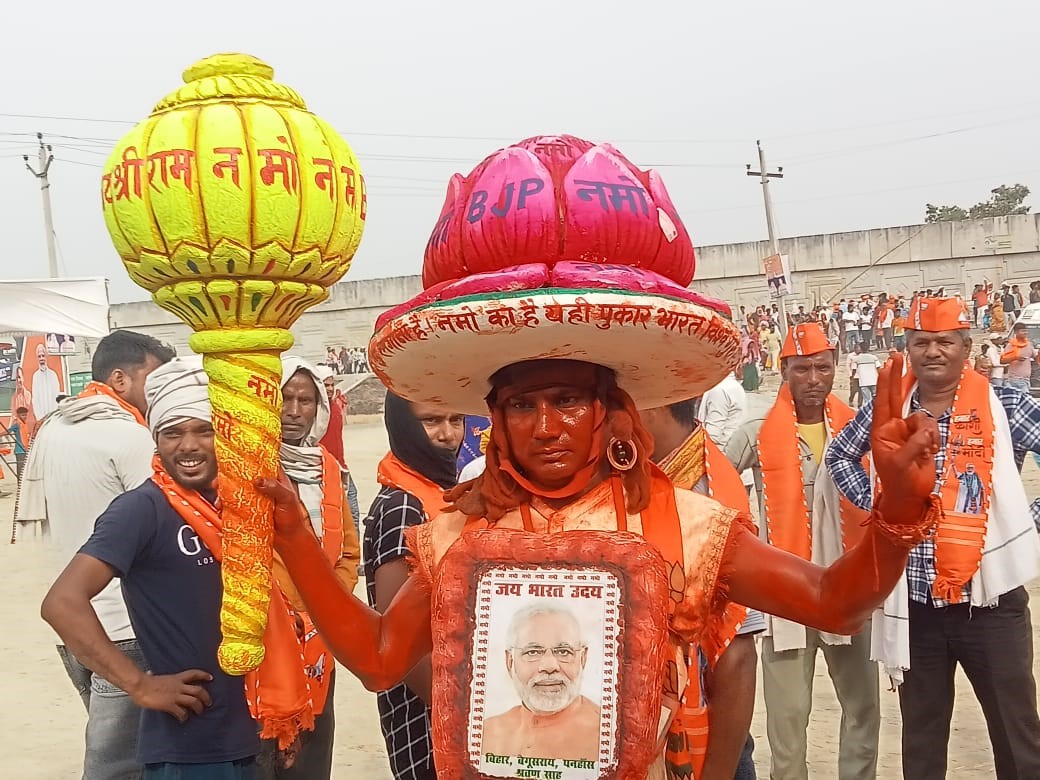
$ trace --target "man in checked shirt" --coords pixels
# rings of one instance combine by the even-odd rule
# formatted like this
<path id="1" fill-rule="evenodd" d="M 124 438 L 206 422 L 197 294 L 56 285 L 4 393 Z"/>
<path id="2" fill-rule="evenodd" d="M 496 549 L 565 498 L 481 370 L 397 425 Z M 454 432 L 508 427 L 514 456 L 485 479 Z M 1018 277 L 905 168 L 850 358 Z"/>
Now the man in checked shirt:
<path id="1" fill-rule="evenodd" d="M 1040 451 L 1040 403 L 1014 388 L 991 387 L 965 364 L 971 352 L 970 321 L 959 298 L 921 298 L 911 307 L 906 332 L 910 370 L 901 391 L 904 413 L 921 411 L 936 419 L 940 433 L 936 489 L 946 513 L 934 537 L 923 542 L 909 554 L 906 581 L 898 585 L 874 619 L 872 657 L 884 663 L 899 691 L 902 720 L 903 777 L 918 780 L 945 777 L 956 664 L 961 663 L 985 715 L 999 780 L 1040 777 L 1040 725 L 1032 667 L 1032 632 L 1025 584 L 1040 574 L 1040 542 L 1018 471 L 1026 450 Z M 841 493 L 862 508 L 870 507 L 873 496 L 872 484 L 860 461 L 869 448 L 869 431 L 874 403 L 868 403 L 834 440 L 824 458 Z M 977 513 L 957 504 L 961 475 L 967 473 L 969 463 L 984 485 Z"/>

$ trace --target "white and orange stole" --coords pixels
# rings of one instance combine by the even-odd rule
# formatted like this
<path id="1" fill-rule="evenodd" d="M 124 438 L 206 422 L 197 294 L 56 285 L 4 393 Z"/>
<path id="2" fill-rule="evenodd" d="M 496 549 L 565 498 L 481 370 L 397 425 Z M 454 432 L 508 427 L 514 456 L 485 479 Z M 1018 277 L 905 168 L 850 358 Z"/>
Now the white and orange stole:
<path id="1" fill-rule="evenodd" d="M 1001 595 L 1040 576 L 1040 540 L 1030 515 L 1028 502 L 1014 458 L 1014 449 L 1006 411 L 986 379 L 965 365 L 953 404 L 946 446 L 943 473 L 938 475 L 943 513 L 935 533 L 935 558 L 936 576 L 931 595 L 955 603 L 962 600 L 964 586 L 970 583 L 971 606 L 993 606 Z M 903 577 L 873 619 L 871 659 L 882 662 L 895 684 L 902 683 L 903 672 L 910 668 L 907 581 Z M 917 379 L 909 371 L 904 378 L 903 416 L 909 414 Z"/>
<path id="2" fill-rule="evenodd" d="M 863 535 L 868 512 L 861 510 L 838 492 L 824 464 L 819 465 L 814 483 L 812 508 L 808 504 L 805 494 L 805 480 L 796 413 L 789 387 L 785 382 L 780 388 L 776 402 L 764 420 L 758 436 L 758 456 L 762 473 L 764 516 L 761 520 L 769 543 L 777 548 L 822 565 L 830 565 L 832 558 L 853 547 Z M 806 643 L 805 626 L 770 615 L 770 631 L 775 651 L 805 648 Z M 855 412 L 832 394 L 827 397 L 824 414 L 827 443 L 855 416 Z M 820 637 L 828 644 L 849 644 L 850 637 L 822 632 Z M 839 539 L 832 545 L 838 549 L 829 554 L 821 542 L 836 535 Z"/>

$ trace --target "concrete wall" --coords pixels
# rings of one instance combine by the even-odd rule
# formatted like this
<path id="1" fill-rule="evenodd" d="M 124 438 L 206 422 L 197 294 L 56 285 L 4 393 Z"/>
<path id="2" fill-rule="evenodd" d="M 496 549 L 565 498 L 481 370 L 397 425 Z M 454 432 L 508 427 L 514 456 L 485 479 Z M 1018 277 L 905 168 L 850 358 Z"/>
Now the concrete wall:
<path id="1" fill-rule="evenodd" d="M 864 293 L 885 291 L 895 294 L 909 294 L 916 290 L 945 286 L 947 293 L 967 293 L 985 277 L 992 281 L 1028 282 L 1040 278 L 1040 214 L 969 221 L 896 227 L 843 233 L 780 239 L 781 253 L 789 256 L 794 285 L 790 303 L 812 305 Z M 760 260 L 769 253 L 767 241 L 700 247 L 696 277 L 693 287 L 737 305 L 754 305 L 765 300 Z"/>
<path id="2" fill-rule="evenodd" d="M 1040 214 L 938 224 L 906 226 L 780 239 L 781 253 L 789 255 L 794 285 L 789 304 L 809 306 L 863 293 L 884 291 L 908 295 L 915 290 L 945 286 L 947 293 L 967 293 L 984 278 L 1026 284 L 1040 277 Z M 335 286 L 328 301 L 303 315 L 293 330 L 297 340 L 293 352 L 316 362 L 323 358 L 326 345 L 365 346 L 379 313 L 415 295 L 422 287 L 418 276 L 344 282 Z M 691 287 L 738 305 L 753 306 L 768 300 L 760 259 L 770 253 L 766 241 L 699 247 L 696 280 Z M 189 328 L 150 302 L 115 304 L 110 312 L 113 327 L 144 331 L 175 346 L 181 354 L 188 353 Z M 69 371 L 89 370 L 90 342 L 82 354 L 69 361 Z"/>

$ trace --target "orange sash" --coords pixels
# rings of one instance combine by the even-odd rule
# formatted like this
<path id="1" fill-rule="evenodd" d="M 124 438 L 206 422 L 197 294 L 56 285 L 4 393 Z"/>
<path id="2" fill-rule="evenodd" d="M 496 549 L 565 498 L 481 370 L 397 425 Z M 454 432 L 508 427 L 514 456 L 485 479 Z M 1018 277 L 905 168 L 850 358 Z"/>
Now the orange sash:
<path id="1" fill-rule="evenodd" d="M 450 505 L 444 498 L 445 490 L 405 464 L 389 451 L 377 466 L 377 480 L 381 485 L 401 490 L 414 496 L 420 501 L 427 516 L 427 520 L 432 520 Z"/>
<path id="2" fill-rule="evenodd" d="M 707 477 L 708 495 L 724 505 L 749 514 L 750 510 L 747 493 L 739 475 L 711 438 L 706 433 L 701 425 L 674 451 L 661 460 L 659 465 L 675 486 L 691 491 L 703 477 Z"/>
<path id="3" fill-rule="evenodd" d="M 812 561 L 812 528 L 810 507 L 806 503 L 795 406 L 787 383 L 782 383 L 776 402 L 765 419 L 758 437 L 759 460 L 762 472 L 766 528 L 770 545 Z M 857 542 L 864 532 L 863 523 L 868 515 L 839 494 L 843 551 L 847 550 Z M 831 440 L 854 417 L 855 412 L 832 394 L 827 397 L 824 416 Z"/>
<path id="4" fill-rule="evenodd" d="M 91 380 L 77 396 L 81 398 L 86 397 L 104 395 L 112 399 L 123 409 L 134 416 L 135 420 L 143 426 L 148 427 L 143 415 L 136 407 L 126 401 L 121 397 L 109 386 L 103 383 Z"/>
<path id="5" fill-rule="evenodd" d="M 709 741 L 709 713 L 702 682 L 701 654 L 712 669 L 748 615 L 745 607 L 726 610 L 723 624 L 713 637 L 706 636 L 699 649 L 693 646 L 687 650 L 687 665 L 688 681 L 680 709 L 669 731 L 667 743 L 667 760 L 670 767 L 691 767 L 691 777 L 699 777 L 702 772 Z M 660 466 L 676 487 L 692 491 L 703 477 L 707 477 L 709 495 L 725 505 L 746 513 L 750 512 L 747 494 L 739 475 L 700 425 L 676 450 L 661 460 Z"/>
<path id="6" fill-rule="evenodd" d="M 944 516 L 940 518 L 935 535 L 936 552 L 935 561 L 937 576 L 932 589 L 934 597 L 953 603 L 961 601 L 963 586 L 970 581 L 980 566 L 990 504 L 994 450 L 994 425 L 990 404 L 990 385 L 986 379 L 973 370 L 964 370 L 952 408 L 941 491 Z"/>
<path id="7" fill-rule="evenodd" d="M 280 750 L 290 746 L 300 731 L 314 729 L 314 717 L 323 711 L 331 678 L 333 658 L 318 635 L 308 615 L 294 610 L 276 582 L 272 580 L 272 594 L 264 638 L 265 658 L 260 667 L 245 676 L 245 692 L 252 716 L 261 725 L 260 737 L 266 739 L 277 738 Z M 184 489 L 170 478 L 157 455 L 153 459 L 153 479 L 181 517 L 195 532 L 218 561 L 222 558 L 222 524 L 218 510 L 196 492 Z M 323 450 L 322 505 L 323 537 L 320 543 L 331 563 L 337 561 L 342 551 L 342 486 L 339 467 L 332 455 Z"/>

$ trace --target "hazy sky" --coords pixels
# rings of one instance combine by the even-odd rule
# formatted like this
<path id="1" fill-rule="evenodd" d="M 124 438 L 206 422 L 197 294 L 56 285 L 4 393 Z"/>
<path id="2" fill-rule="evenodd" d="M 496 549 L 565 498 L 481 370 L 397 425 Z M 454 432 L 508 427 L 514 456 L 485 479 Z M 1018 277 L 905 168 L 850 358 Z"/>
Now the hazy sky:
<path id="1" fill-rule="evenodd" d="M 100 166 L 114 142 L 180 82 L 181 71 L 197 59 L 218 51 L 244 51 L 263 58 L 354 146 L 369 183 L 368 227 L 348 279 L 417 273 L 451 173 L 466 172 L 491 151 L 528 135 L 563 132 L 614 143 L 639 166 L 659 168 L 696 245 L 764 239 L 761 187 L 745 175 L 744 163 L 756 162 L 754 140 L 763 139 L 771 166 L 784 165 L 786 177 L 773 186 L 779 235 L 788 236 L 921 222 L 926 201 L 971 205 L 999 184 L 1019 181 L 1040 190 L 1040 100 L 1035 96 L 1040 8 L 1036 2 L 744 2 L 662 1 L 392 2 L 233 3 L 224 0 L 57 2 L 38 9 L 26 1 L 3 9 L 4 42 L 0 50 L 0 278 L 34 278 L 48 275 L 39 186 L 22 165 L 21 153 L 35 154 L 34 132 L 43 131 L 56 152 L 51 176 L 54 217 L 63 275 L 109 277 L 114 302 L 148 297 L 128 280 L 106 234 L 99 204 Z"/>

